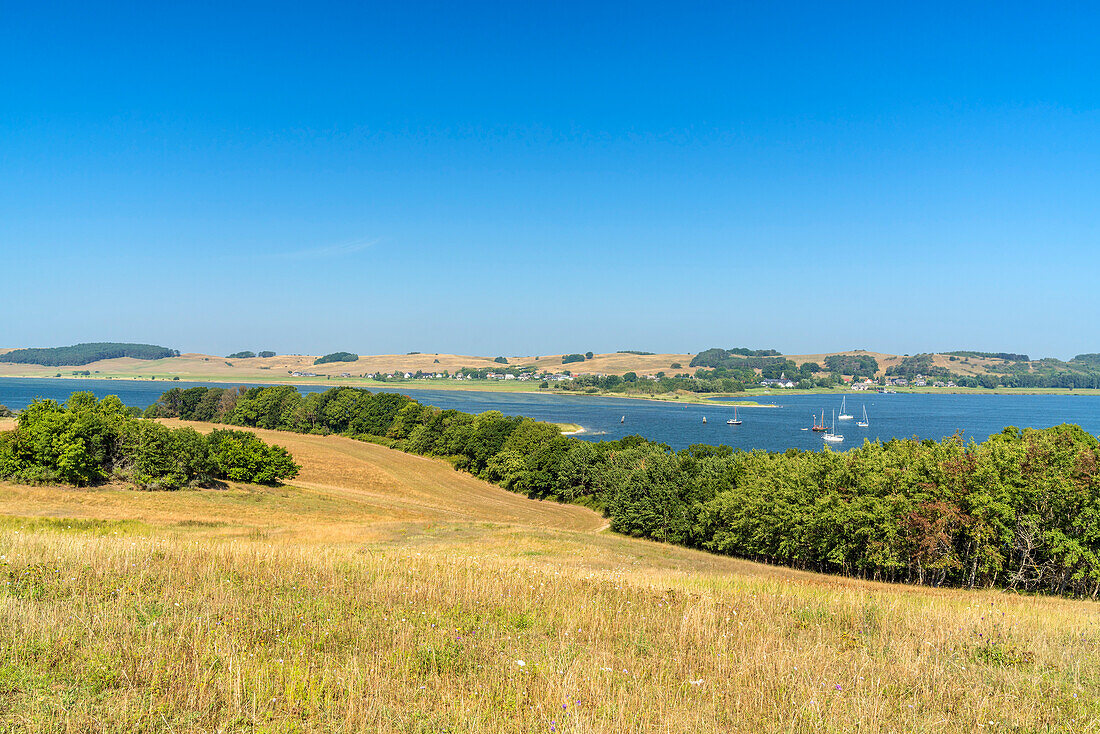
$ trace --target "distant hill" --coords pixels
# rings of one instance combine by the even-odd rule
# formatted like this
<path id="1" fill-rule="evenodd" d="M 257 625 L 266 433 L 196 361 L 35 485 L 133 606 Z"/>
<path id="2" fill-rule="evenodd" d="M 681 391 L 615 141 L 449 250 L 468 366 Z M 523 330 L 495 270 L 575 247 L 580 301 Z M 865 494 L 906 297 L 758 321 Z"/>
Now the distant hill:
<path id="1" fill-rule="evenodd" d="M 125 357 L 146 360 L 153 360 L 179 356 L 179 351 L 155 345 L 127 343 L 83 343 L 75 345 L 62 347 L 17 349 L 0 355 L 0 361 L 21 364 L 34 364 L 48 366 L 79 366 L 103 360 Z"/>
<path id="2" fill-rule="evenodd" d="M 1100 353 L 1082 353 L 1067 361 L 1051 358 L 1018 360 L 1029 355 L 1010 352 L 963 351 L 898 355 L 860 349 L 818 354 L 783 354 L 777 350 L 740 347 L 707 349 L 696 353 L 647 353 L 641 350 L 595 353 L 581 349 L 567 354 L 484 356 L 423 352 L 359 355 L 347 351 L 322 356 L 310 355 L 238 352 L 230 358 L 206 354 L 184 353 L 153 345 L 102 343 L 47 349 L 0 350 L 0 376 L 53 377 L 62 365 L 86 367 L 105 377 L 144 379 L 205 379 L 225 382 L 286 380 L 296 372 L 314 374 L 323 379 L 397 373 L 454 374 L 462 370 L 498 371 L 514 370 L 600 376 L 625 375 L 675 377 L 709 373 L 703 377 L 733 377 L 748 385 L 762 378 L 785 376 L 799 381 L 831 379 L 840 385 L 840 376 L 914 378 L 919 375 L 968 387 L 1100 388 Z"/>

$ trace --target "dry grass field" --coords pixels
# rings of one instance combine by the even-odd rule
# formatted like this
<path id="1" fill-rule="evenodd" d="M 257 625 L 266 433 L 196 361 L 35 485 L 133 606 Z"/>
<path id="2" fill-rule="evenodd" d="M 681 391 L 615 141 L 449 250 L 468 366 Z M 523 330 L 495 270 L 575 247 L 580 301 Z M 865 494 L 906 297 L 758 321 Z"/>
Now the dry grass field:
<path id="1" fill-rule="evenodd" d="M 447 354 L 363 355 L 357 361 L 314 365 L 315 356 L 282 355 L 269 358 L 229 359 L 216 356 L 194 353 L 158 360 L 142 360 L 127 358 L 105 360 L 78 367 L 51 367 L 39 365 L 0 363 L 0 376 L 22 376 L 45 377 L 59 373 L 71 377 L 74 370 L 98 371 L 102 376 L 125 377 L 155 377 L 162 379 L 177 376 L 182 380 L 203 378 L 220 381 L 258 381 L 291 380 L 290 371 L 308 372 L 336 378 L 345 373 L 355 376 L 374 373 L 459 371 L 462 367 L 495 369 L 502 366 L 489 357 L 470 356 Z M 654 374 L 659 371 L 672 372 L 671 364 L 680 363 L 685 371 L 694 355 L 685 354 L 638 355 L 612 353 L 595 355 L 594 359 L 562 365 L 562 355 L 508 357 L 510 366 L 533 366 L 550 371 L 570 370 L 575 373 L 622 374 L 631 370 L 641 374 Z"/>
<path id="2" fill-rule="evenodd" d="M 141 360 L 129 358 L 105 360 L 78 367 L 51 367 L 0 362 L 0 376 L 50 377 L 57 373 L 70 378 L 74 370 L 87 370 L 115 378 L 146 378 L 243 382 L 302 381 L 288 374 L 295 371 L 315 373 L 323 378 L 337 378 L 346 373 L 356 377 L 363 374 L 417 372 L 454 372 L 463 368 L 501 368 L 491 357 L 446 354 L 364 355 L 355 362 L 314 365 L 315 356 L 281 355 L 269 358 L 227 359 L 218 356 L 190 353 L 179 357 L 156 360 Z M 576 374 L 622 374 L 632 371 L 640 374 L 691 372 L 692 354 L 670 354 L 637 355 L 621 353 L 595 354 L 593 359 L 562 365 L 562 355 L 507 356 L 510 366 L 535 366 L 541 370 L 554 371 L 568 370 Z M 933 364 L 959 374 L 984 374 L 988 368 L 996 372 L 1006 364 L 1003 360 L 974 357 L 952 361 L 945 354 L 935 354 Z M 834 354 L 874 356 L 880 365 L 880 376 L 888 368 L 900 363 L 904 356 L 861 350 L 851 350 Z M 805 362 L 823 364 L 827 354 L 784 355 L 799 365 Z M 1 355 L 11 349 L 0 349 Z"/>
<path id="3" fill-rule="evenodd" d="M 451 470 L 447 464 L 341 438 L 259 432 L 292 450 L 304 470 L 289 486 L 146 493 L 115 486 L 81 489 L 0 485 L 0 732 L 1086 732 L 1100 727 L 1100 607 L 1095 602 L 883 585 L 782 569 L 611 535 L 597 514 L 578 508 L 527 500 Z"/>

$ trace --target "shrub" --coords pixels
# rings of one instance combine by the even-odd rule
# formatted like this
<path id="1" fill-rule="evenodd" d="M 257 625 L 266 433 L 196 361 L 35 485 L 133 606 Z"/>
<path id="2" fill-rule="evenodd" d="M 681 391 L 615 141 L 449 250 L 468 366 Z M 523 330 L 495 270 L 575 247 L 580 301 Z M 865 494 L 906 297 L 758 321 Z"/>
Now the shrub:
<path id="1" fill-rule="evenodd" d="M 225 478 L 269 484 L 296 475 L 298 468 L 284 448 L 270 446 L 252 434 L 239 431 L 216 431 L 208 438 L 189 428 L 172 429 L 153 421 L 138 418 L 114 395 L 97 401 L 91 393 L 74 393 L 64 406 L 50 400 L 36 400 L 21 413 L 16 430 L 0 433 L 0 477 L 31 483 L 58 482 L 80 486 L 98 483 L 113 477 L 127 480 L 144 489 L 174 489 L 192 484 L 207 484 L 215 479 Z M 199 395 L 198 405 L 205 404 L 205 395 Z M 174 390 L 179 396 L 189 391 Z M 220 405 L 230 405 L 218 399 Z"/>
<path id="2" fill-rule="evenodd" d="M 250 432 L 227 429 L 218 429 L 209 434 L 210 459 L 218 475 L 237 481 L 265 484 L 275 484 L 279 479 L 295 477 L 300 469 L 285 449 L 278 446 L 270 446 Z"/>

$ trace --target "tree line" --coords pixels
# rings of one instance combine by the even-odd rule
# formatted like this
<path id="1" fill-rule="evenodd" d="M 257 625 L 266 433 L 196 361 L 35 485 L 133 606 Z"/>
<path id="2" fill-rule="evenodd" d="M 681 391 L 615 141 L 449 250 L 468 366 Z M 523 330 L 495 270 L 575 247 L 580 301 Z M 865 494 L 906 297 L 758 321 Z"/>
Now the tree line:
<path id="1" fill-rule="evenodd" d="M 943 440 L 869 442 L 845 452 L 790 450 L 778 453 L 696 445 L 680 451 L 638 436 L 598 443 L 562 436 L 554 425 L 492 411 L 475 415 L 423 405 L 408 397 L 347 387 L 303 395 L 290 385 L 247 389 L 197 388 L 169 390 L 146 414 L 321 434 L 338 433 L 423 455 L 444 457 L 456 467 L 529 497 L 584 504 L 605 512 L 616 532 L 792 567 L 889 581 L 969 587 L 994 586 L 1027 591 L 1096 596 L 1100 587 L 1100 447 L 1096 438 L 1075 425 L 1064 425 L 1042 430 L 1008 428 L 981 443 L 950 437 Z"/>
<path id="2" fill-rule="evenodd" d="M 51 400 L 36 400 L 19 413 L 16 429 L 0 433 L 0 478 L 31 484 L 61 483 L 86 486 L 112 479 L 127 481 L 142 489 L 176 489 L 186 486 L 208 486 L 225 479 L 269 485 L 297 475 L 299 468 L 284 448 L 268 445 L 249 431 L 218 429 L 204 436 L 190 427 L 173 429 L 156 422 L 137 417 L 138 410 L 128 408 L 114 395 L 97 400 L 91 392 L 78 392 L 63 405 Z"/>
<path id="3" fill-rule="evenodd" d="M 233 353 L 226 356 L 226 359 L 247 359 L 259 357 L 262 358 L 268 358 L 276 356 L 276 352 L 268 350 L 258 352 L 258 354 L 249 350 L 246 350 Z"/>
<path id="4" fill-rule="evenodd" d="M 359 359 L 358 354 L 347 352 L 341 352 L 336 352 L 324 355 L 315 359 L 314 365 L 319 365 L 328 363 L 343 362 L 354 362 Z"/>
<path id="5" fill-rule="evenodd" d="M 154 345 L 125 343 L 84 343 L 63 347 L 17 349 L 0 356 L 0 361 L 13 363 L 36 364 L 47 366 L 79 366 L 102 360 L 127 357 L 145 360 L 153 360 L 179 356 L 179 351 Z"/>

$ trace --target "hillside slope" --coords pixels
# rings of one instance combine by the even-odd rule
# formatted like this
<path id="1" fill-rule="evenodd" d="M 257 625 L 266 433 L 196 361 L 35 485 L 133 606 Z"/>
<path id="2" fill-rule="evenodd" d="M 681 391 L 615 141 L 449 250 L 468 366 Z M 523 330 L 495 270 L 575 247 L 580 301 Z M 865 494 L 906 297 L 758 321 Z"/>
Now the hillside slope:
<path id="1" fill-rule="evenodd" d="M 114 486 L 85 489 L 0 486 L 0 729 L 33 732 L 309 731 L 314 732 L 700 732 L 1083 731 L 1100 719 L 1100 635 L 1096 603 L 884 585 L 776 568 L 595 532 L 601 519 L 586 510 L 526 500 L 453 471 L 445 464 L 346 439 L 262 432 L 265 438 L 288 446 L 303 465 L 302 476 L 288 487 L 231 486 L 225 490 L 138 492 Z"/>

